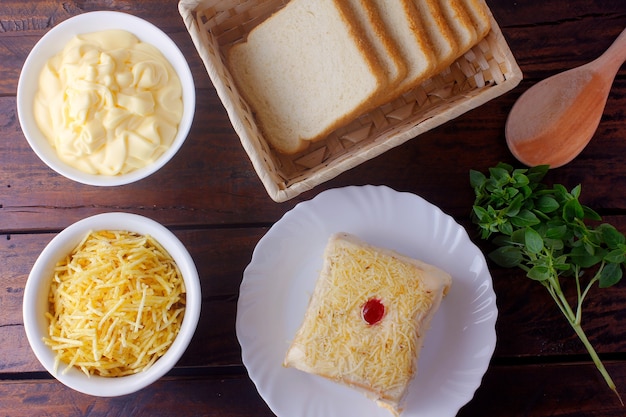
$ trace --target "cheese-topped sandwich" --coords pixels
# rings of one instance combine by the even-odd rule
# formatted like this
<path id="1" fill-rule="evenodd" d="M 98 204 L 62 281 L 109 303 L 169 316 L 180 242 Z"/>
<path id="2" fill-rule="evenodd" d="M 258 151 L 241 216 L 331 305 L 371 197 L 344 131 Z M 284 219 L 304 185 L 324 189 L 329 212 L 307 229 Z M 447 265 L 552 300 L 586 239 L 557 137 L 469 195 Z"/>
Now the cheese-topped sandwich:
<path id="1" fill-rule="evenodd" d="M 451 276 L 439 268 L 389 250 L 370 245 L 353 235 L 339 233 L 331 236 L 325 249 L 324 262 L 302 324 L 286 354 L 284 365 L 317 375 L 357 388 L 397 416 L 402 410 L 404 398 L 409 384 L 417 370 L 417 364 L 423 338 L 433 316 L 451 285 Z"/>

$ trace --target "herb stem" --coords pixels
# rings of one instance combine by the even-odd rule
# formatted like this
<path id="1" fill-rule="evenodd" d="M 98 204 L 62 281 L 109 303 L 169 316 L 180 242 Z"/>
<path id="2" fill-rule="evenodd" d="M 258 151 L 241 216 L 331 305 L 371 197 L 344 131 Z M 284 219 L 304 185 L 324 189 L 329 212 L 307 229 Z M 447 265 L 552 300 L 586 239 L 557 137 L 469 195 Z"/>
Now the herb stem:
<path id="1" fill-rule="evenodd" d="M 584 331 L 579 323 L 575 323 L 569 320 L 570 324 L 584 345 L 591 357 L 595 365 L 602 375 L 608 386 L 617 396 L 622 406 L 624 406 L 624 403 L 611 377 L 608 372 L 604 366 L 597 353 L 592 345 L 589 341 Z"/>
<path id="2" fill-rule="evenodd" d="M 568 301 L 564 295 L 560 287 L 556 288 L 546 283 L 546 287 L 552 296 L 555 302 L 563 314 L 572 325 L 576 322 L 576 316 L 573 311 Z"/>
<path id="3" fill-rule="evenodd" d="M 586 297 L 587 294 L 594 284 L 596 282 L 599 280 L 600 274 L 602 267 L 600 267 L 597 274 L 591 279 L 584 291 L 578 298 L 578 302 L 576 319 L 576 323 L 580 324 L 582 319 L 581 317 L 582 315 L 582 306 L 583 302 Z"/>
<path id="4" fill-rule="evenodd" d="M 587 350 L 597 368 L 600 372 L 608 386 L 617 396 L 623 407 L 624 403 L 610 375 L 604 366 L 592 344 L 589 341 L 581 325 L 581 317 L 582 303 L 585 296 L 589 289 L 598 278 L 597 274 L 591 281 L 581 296 L 579 291 L 576 315 L 572 310 L 569 303 L 560 289 L 550 285 L 551 279 L 546 282 L 542 282 L 567 320 L 570 325 L 578 336 Z M 578 270 L 575 277 L 578 283 Z"/>

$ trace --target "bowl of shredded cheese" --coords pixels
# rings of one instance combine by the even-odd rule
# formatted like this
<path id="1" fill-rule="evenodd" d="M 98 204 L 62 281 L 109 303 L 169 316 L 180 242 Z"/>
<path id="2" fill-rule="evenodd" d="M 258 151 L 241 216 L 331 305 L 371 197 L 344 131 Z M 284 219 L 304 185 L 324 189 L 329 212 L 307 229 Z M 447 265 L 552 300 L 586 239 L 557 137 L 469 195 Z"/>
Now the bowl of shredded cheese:
<path id="1" fill-rule="evenodd" d="M 26 59 L 19 78 L 17 90 L 17 111 L 22 130 L 30 146 L 40 159 L 56 172 L 74 181 L 95 186 L 117 186 L 137 181 L 154 173 L 170 161 L 183 144 L 189 132 L 195 112 L 195 86 L 188 63 L 177 45 L 158 27 L 138 17 L 126 13 L 110 11 L 95 11 L 72 17 L 55 26 L 38 41 Z"/>
<path id="2" fill-rule="evenodd" d="M 193 260 L 181 241 L 168 229 L 154 220 L 138 215 L 126 213 L 104 213 L 78 221 L 57 234 L 44 249 L 33 266 L 25 286 L 23 306 L 24 326 L 30 346 L 45 369 L 64 385 L 86 394 L 104 397 L 125 395 L 141 389 L 156 381 L 172 369 L 185 351 L 196 329 L 201 308 L 201 290 L 197 271 Z"/>

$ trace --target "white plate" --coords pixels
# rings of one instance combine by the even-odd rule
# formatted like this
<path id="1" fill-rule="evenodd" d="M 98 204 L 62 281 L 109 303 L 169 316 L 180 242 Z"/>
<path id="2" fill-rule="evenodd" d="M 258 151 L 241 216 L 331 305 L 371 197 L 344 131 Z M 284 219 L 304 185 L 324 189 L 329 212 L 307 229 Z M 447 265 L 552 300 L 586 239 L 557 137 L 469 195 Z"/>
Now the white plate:
<path id="1" fill-rule="evenodd" d="M 243 362 L 258 390 L 273 412 L 282 417 L 304 416 L 317 417 L 375 416 L 390 417 L 389 411 L 381 409 L 359 392 L 322 378 L 281 366 L 290 342 L 302 320 L 323 260 L 323 250 L 331 233 L 343 231 L 354 234 L 372 244 L 392 249 L 435 265 L 449 272 L 454 277 L 451 289 L 434 318 L 418 363 L 418 374 L 411 384 L 403 417 L 423 416 L 452 417 L 473 397 L 487 368 L 496 344 L 495 324 L 497 316 L 496 298 L 492 288 L 492 280 L 482 252 L 471 242 L 465 230 L 451 217 L 415 194 L 397 192 L 385 186 L 356 186 L 325 191 L 313 199 L 299 204 L 276 223 L 259 242 L 245 271 L 239 295 L 236 326 L 237 336 L 241 345 Z"/>

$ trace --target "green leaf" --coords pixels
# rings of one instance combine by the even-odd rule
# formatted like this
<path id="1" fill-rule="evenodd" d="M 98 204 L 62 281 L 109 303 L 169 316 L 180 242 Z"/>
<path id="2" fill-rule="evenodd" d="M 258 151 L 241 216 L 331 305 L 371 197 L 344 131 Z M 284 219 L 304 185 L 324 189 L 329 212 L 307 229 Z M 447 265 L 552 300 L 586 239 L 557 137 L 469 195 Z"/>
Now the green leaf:
<path id="1" fill-rule="evenodd" d="M 624 235 L 611 225 L 605 223 L 598 226 L 596 230 L 600 232 L 602 239 L 609 248 L 614 249 L 626 243 L 626 239 Z"/>
<path id="2" fill-rule="evenodd" d="M 517 229 L 510 235 L 511 237 L 511 241 L 514 242 L 519 245 L 524 245 L 525 243 L 525 229 Z"/>
<path id="3" fill-rule="evenodd" d="M 519 188 L 526 185 L 530 182 L 527 176 L 524 174 L 525 170 L 519 170 L 519 169 L 514 171 L 512 175 L 513 179 L 514 182 L 517 188 Z"/>
<path id="4" fill-rule="evenodd" d="M 509 217 L 513 217 L 517 215 L 519 213 L 524 201 L 524 196 L 521 194 L 517 193 L 515 197 L 510 201 L 508 209 L 506 211 L 506 215 Z"/>
<path id="5" fill-rule="evenodd" d="M 620 264 L 626 261 L 626 255 L 624 251 L 620 249 L 616 249 L 609 252 L 605 255 L 603 259 L 607 262 L 616 263 Z"/>
<path id="6" fill-rule="evenodd" d="M 522 228 L 539 224 L 540 222 L 539 218 L 533 213 L 529 210 L 525 209 L 518 213 L 515 217 L 511 218 L 511 223 L 518 228 Z"/>
<path id="7" fill-rule="evenodd" d="M 535 207 L 539 210 L 544 213 L 551 213 L 557 210 L 560 206 L 554 197 L 546 195 L 539 198 L 535 204 Z"/>
<path id="8" fill-rule="evenodd" d="M 570 256 L 571 261 L 582 268 L 589 268 L 601 262 L 602 257 L 588 253 L 584 246 L 578 246 L 571 249 Z"/>
<path id="9" fill-rule="evenodd" d="M 532 187 L 527 185 L 520 188 L 520 193 L 523 195 L 524 199 L 529 199 L 532 195 L 533 191 Z"/>
<path id="10" fill-rule="evenodd" d="M 514 244 L 512 241 L 510 236 L 506 235 L 497 235 L 493 238 L 492 243 L 497 246 L 514 246 Z"/>
<path id="11" fill-rule="evenodd" d="M 473 211 L 476 216 L 477 219 L 482 222 L 487 220 L 489 219 L 489 215 L 488 211 L 484 208 L 480 206 L 473 206 Z"/>
<path id="12" fill-rule="evenodd" d="M 570 199 L 570 200 L 566 202 L 563 208 L 563 219 L 568 222 L 572 222 L 576 219 L 584 219 L 584 212 L 582 206 L 578 200 L 574 199 Z"/>
<path id="13" fill-rule="evenodd" d="M 542 266 L 535 266 L 529 270 L 527 274 L 528 277 L 534 280 L 539 281 L 544 281 L 549 279 L 550 277 L 550 271 L 548 267 Z"/>
<path id="14" fill-rule="evenodd" d="M 509 222 L 503 222 L 498 225 L 498 231 L 503 234 L 507 235 L 511 235 L 513 231 L 513 225 Z"/>
<path id="15" fill-rule="evenodd" d="M 486 177 L 482 172 L 475 170 L 470 170 L 470 185 L 474 188 L 482 188 L 484 185 L 486 181 Z"/>
<path id="16" fill-rule="evenodd" d="M 561 251 L 565 248 L 565 244 L 563 240 L 559 239 L 553 239 L 545 237 L 544 238 L 544 245 L 546 248 L 550 248 L 552 251 L 556 251 L 560 252 Z"/>
<path id="17" fill-rule="evenodd" d="M 509 172 L 511 171 L 499 165 L 497 166 L 489 169 L 491 176 L 495 182 L 496 184 L 503 185 L 507 184 L 509 181 L 510 177 Z"/>
<path id="18" fill-rule="evenodd" d="M 546 238 L 555 239 L 562 239 L 566 236 L 567 230 L 567 226 L 563 225 L 559 225 L 554 227 L 549 227 L 546 231 L 545 236 Z"/>
<path id="19" fill-rule="evenodd" d="M 502 246 L 493 251 L 489 254 L 489 258 L 493 260 L 497 264 L 502 267 L 507 268 L 518 266 L 522 262 L 523 258 L 522 252 L 520 248 L 512 246 Z"/>
<path id="20" fill-rule="evenodd" d="M 507 189 L 506 187 L 506 196 L 507 196 L 509 201 L 513 200 L 515 196 L 516 196 L 519 194 L 519 190 L 516 188 L 512 187 L 508 187 Z"/>
<path id="21" fill-rule="evenodd" d="M 620 281 L 622 277 L 623 273 L 622 269 L 620 264 L 613 263 L 609 263 L 605 265 L 600 274 L 599 283 L 599 288 L 607 288 L 614 285 Z"/>
<path id="22" fill-rule="evenodd" d="M 553 265 L 554 269 L 561 271 L 568 271 L 571 269 L 571 265 L 567 262 L 567 256 L 563 255 L 553 260 Z"/>
<path id="23" fill-rule="evenodd" d="M 571 196 L 567 190 L 563 185 L 559 184 L 555 184 L 553 187 L 554 194 L 556 199 L 559 201 L 565 201 L 570 200 Z"/>
<path id="24" fill-rule="evenodd" d="M 533 183 L 537 184 L 541 182 L 549 170 L 549 166 L 547 165 L 537 165 L 539 166 L 532 167 L 528 170 L 526 175 L 529 179 L 531 183 Z"/>
<path id="25" fill-rule="evenodd" d="M 583 246 L 586 252 L 590 255 L 596 255 L 596 246 L 594 245 L 590 242 L 586 240 L 583 240 Z"/>
<path id="26" fill-rule="evenodd" d="M 600 221 L 602 220 L 602 217 L 596 212 L 592 209 L 586 206 L 583 206 L 584 218 L 587 219 L 591 220 Z"/>
<path id="27" fill-rule="evenodd" d="M 508 172 L 513 172 L 514 169 L 512 165 L 503 162 L 499 162 L 496 166 L 498 168 L 506 170 Z"/>
<path id="28" fill-rule="evenodd" d="M 539 233 L 530 227 L 526 227 L 524 235 L 524 239 L 527 250 L 531 253 L 536 254 L 540 253 L 544 249 L 544 244 L 543 239 Z"/>

